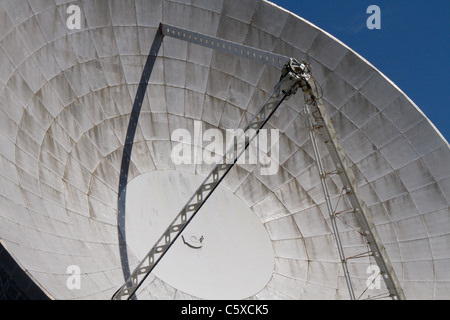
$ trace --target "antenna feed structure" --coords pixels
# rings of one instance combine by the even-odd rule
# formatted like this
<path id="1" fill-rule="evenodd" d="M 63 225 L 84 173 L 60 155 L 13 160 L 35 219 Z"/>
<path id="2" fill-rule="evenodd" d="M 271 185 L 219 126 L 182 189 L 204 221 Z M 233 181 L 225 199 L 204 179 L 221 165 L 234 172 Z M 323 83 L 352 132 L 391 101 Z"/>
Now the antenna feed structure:
<path id="1" fill-rule="evenodd" d="M 299 88 L 302 88 L 302 90 L 305 94 L 310 93 L 307 98 L 307 100 L 313 102 L 312 88 L 309 83 L 310 78 L 311 80 L 312 74 L 311 69 L 309 63 L 304 61 L 300 63 L 294 58 L 290 58 L 283 67 L 281 77 L 280 76 L 281 83 L 279 89 L 279 94 L 286 95 L 287 93 L 286 100 L 296 93 Z"/>

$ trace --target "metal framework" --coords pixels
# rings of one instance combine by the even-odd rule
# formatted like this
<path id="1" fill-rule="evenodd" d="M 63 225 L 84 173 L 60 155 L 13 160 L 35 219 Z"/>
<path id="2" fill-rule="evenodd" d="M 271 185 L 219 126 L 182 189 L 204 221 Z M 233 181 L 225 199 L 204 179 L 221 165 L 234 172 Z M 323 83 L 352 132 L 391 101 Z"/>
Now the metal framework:
<path id="1" fill-rule="evenodd" d="M 269 97 L 243 130 L 242 136 L 235 138 L 233 144 L 224 155 L 221 162 L 217 164 L 181 210 L 149 252 L 132 273 L 126 281 L 115 293 L 111 299 L 115 300 L 130 299 L 170 248 L 193 218 L 259 133 L 260 129 L 264 126 L 282 103 L 301 88 L 305 96 L 311 139 L 325 197 L 330 215 L 332 226 L 351 299 L 355 299 L 355 296 L 342 245 L 336 223 L 336 215 L 331 204 L 331 200 L 326 181 L 326 176 L 317 146 L 316 132 L 323 136 L 330 154 L 347 196 L 382 274 L 391 298 L 406 299 L 371 218 L 369 210 L 361 199 L 354 177 L 342 148 L 339 143 L 333 127 L 318 93 L 316 85 L 307 63 L 299 63 L 294 59 L 209 36 L 204 35 L 168 25 L 161 24 L 160 29 L 163 35 L 172 37 L 238 56 L 258 61 L 271 66 L 282 69 L 280 80 Z"/>
<path id="2" fill-rule="evenodd" d="M 229 54 L 263 63 L 282 70 L 286 63 L 290 61 L 289 57 L 254 48 L 229 41 L 193 32 L 180 28 L 166 24 L 161 24 L 160 27 L 163 35 L 196 44 Z"/>
<path id="3" fill-rule="evenodd" d="M 331 197 L 328 187 L 327 180 L 327 173 L 324 168 L 320 155 L 316 137 L 316 133 L 314 129 L 313 118 L 310 113 L 309 108 L 305 108 L 307 113 L 308 117 L 307 121 L 309 122 L 310 130 L 310 137 L 312 144 L 314 153 L 314 157 L 318 168 L 319 174 L 322 190 L 324 194 L 328 212 L 329 212 L 330 220 L 338 251 L 339 256 L 343 270 L 344 276 L 351 300 L 355 300 L 355 295 L 353 286 L 347 264 L 347 260 L 344 251 L 336 221 L 336 214 L 333 208 Z"/>
<path id="4" fill-rule="evenodd" d="M 352 211 L 357 219 L 361 229 L 361 233 L 365 238 L 370 248 L 371 254 L 374 258 L 378 266 L 390 296 L 393 299 L 405 300 L 406 298 L 394 270 L 380 237 L 373 222 L 370 211 L 362 199 L 356 180 L 344 151 L 338 140 L 336 132 L 327 113 L 326 108 L 319 94 L 316 83 L 311 76 L 307 87 L 303 88 L 307 105 L 308 120 L 310 125 L 310 134 L 319 171 L 322 186 L 325 196 L 330 217 L 338 248 L 339 253 L 351 299 L 355 299 L 350 277 L 348 273 L 347 262 L 348 258 L 345 257 L 336 224 L 336 213 L 331 205 L 331 200 L 326 182 L 327 174 L 324 170 L 318 150 L 315 136 L 317 132 L 322 136 L 335 167 L 334 173 L 338 175 L 343 185 L 343 190 L 352 207 Z"/>
<path id="5" fill-rule="evenodd" d="M 233 144 L 224 155 L 221 162 L 215 165 L 210 173 L 174 219 L 156 243 L 133 272 L 130 277 L 120 289 L 114 294 L 113 299 L 118 300 L 127 299 L 131 298 L 136 291 L 176 240 L 207 200 L 252 142 L 257 136 L 260 130 L 267 122 L 284 100 L 296 92 L 298 88 L 300 79 L 307 81 L 304 77 L 307 76 L 305 65 L 299 64 L 294 60 L 291 61 L 285 65 L 281 79 L 275 87 L 270 96 L 260 108 L 256 114 L 245 127 L 242 134 L 237 138 L 235 138 Z"/>

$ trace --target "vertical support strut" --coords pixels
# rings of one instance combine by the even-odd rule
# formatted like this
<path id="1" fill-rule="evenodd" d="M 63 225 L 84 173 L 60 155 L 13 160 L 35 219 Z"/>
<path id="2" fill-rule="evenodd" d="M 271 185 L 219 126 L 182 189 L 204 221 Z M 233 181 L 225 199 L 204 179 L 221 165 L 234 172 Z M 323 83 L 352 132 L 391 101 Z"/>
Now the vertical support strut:
<path id="1" fill-rule="evenodd" d="M 290 60 L 283 69 L 282 75 L 280 80 L 269 97 L 246 126 L 239 138 L 235 139 L 233 144 L 224 155 L 221 162 L 215 165 L 210 173 L 181 210 L 149 252 L 140 263 L 127 280 L 116 292 L 111 299 L 115 300 L 130 299 L 136 291 L 152 271 L 157 264 L 166 253 L 189 223 L 194 217 L 228 173 L 259 133 L 262 128 L 269 120 L 284 100 L 296 93 L 299 86 L 299 81 L 302 77 L 303 65 L 298 64 L 295 60 Z"/>
<path id="2" fill-rule="evenodd" d="M 391 298 L 396 299 L 405 300 L 406 298 L 394 270 L 392 265 L 374 224 L 369 209 L 363 201 L 354 176 L 344 151 L 338 140 L 336 132 L 327 114 L 325 106 L 319 95 L 317 87 L 314 78 L 310 77 L 307 84 L 302 85 L 302 89 L 304 93 L 311 130 L 311 138 L 325 196 L 338 249 L 351 299 L 355 298 L 351 281 L 342 247 L 335 220 L 336 215 L 332 208 L 329 194 L 325 179 L 325 174 L 317 147 L 315 136 L 315 130 L 324 138 L 327 149 L 336 168 L 336 173 L 339 177 L 344 187 L 345 192 L 358 222 L 361 228 L 361 234 L 365 237 L 376 262 L 378 266 Z"/>
<path id="3" fill-rule="evenodd" d="M 331 198 L 328 187 L 326 179 L 326 173 L 324 169 L 322 161 L 320 156 L 316 138 L 316 134 L 314 128 L 313 120 L 309 110 L 307 107 L 306 110 L 308 116 L 307 120 L 310 127 L 310 137 L 312 144 L 315 158 L 319 173 L 320 180 L 326 203 L 329 214 L 333 232 L 335 238 L 339 256 L 343 270 L 344 276 L 351 300 L 356 300 L 355 295 L 350 275 L 347 264 L 347 259 L 346 259 L 340 236 L 336 222 L 336 215 L 333 209 Z"/>

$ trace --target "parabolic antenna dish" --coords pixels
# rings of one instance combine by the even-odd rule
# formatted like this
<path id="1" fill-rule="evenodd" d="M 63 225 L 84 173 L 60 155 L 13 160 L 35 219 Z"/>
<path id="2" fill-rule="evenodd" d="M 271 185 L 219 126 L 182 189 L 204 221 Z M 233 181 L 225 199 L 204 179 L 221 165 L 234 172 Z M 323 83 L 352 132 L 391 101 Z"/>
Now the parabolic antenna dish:
<path id="1" fill-rule="evenodd" d="M 7 0 L 0 2 L 0 237 L 2 246 L 26 274 L 51 299 L 110 299 L 162 231 L 214 166 L 205 161 L 188 163 L 174 161 L 173 152 L 181 143 L 172 137 L 179 128 L 191 134 L 195 154 L 204 154 L 211 142 L 206 131 L 217 129 L 223 133 L 246 125 L 280 79 L 280 69 L 244 57 L 169 37 L 158 39 L 160 23 L 309 62 L 322 93 L 322 97 L 359 189 L 407 299 L 450 299 L 450 146 L 419 108 L 394 84 L 369 63 L 337 39 L 307 21 L 267 1 L 198 0 L 186 1 L 140 0 L 45 1 Z M 237 163 L 175 244 L 136 293 L 137 299 L 349 299 L 349 295 L 324 198 L 304 110 L 305 100 L 301 91 L 283 103 L 264 128 L 278 131 L 278 139 L 267 151 L 279 150 L 276 174 L 261 175 L 261 163 Z M 342 183 L 332 176 L 328 184 L 334 205 L 340 210 L 337 222 L 357 298 L 375 297 L 387 292 L 383 281 L 368 289 L 376 264 L 354 216 L 348 213 L 348 203 L 340 198 Z M 332 163 L 327 149 L 321 143 L 319 151 L 324 164 Z M 155 58 L 148 64 L 151 47 Z M 148 85 L 140 81 L 149 75 Z M 203 131 L 195 135 L 200 122 Z"/>

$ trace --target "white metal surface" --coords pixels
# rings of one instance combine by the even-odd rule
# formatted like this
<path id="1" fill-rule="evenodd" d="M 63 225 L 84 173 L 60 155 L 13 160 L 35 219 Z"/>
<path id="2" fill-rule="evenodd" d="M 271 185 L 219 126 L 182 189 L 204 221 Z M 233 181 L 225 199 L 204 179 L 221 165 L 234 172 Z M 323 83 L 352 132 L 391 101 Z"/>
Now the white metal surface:
<path id="1" fill-rule="evenodd" d="M 180 237 L 153 271 L 154 275 L 168 284 L 188 294 L 205 299 L 242 299 L 254 295 L 264 288 L 271 277 L 274 264 L 274 254 L 270 239 L 262 223 L 250 208 L 231 192 L 219 186 L 200 212 L 182 234 L 199 238 L 204 237 L 201 249 L 195 249 L 185 244 Z M 127 243 L 140 261 L 145 257 L 151 247 L 158 239 L 203 179 L 199 176 L 181 171 L 167 170 L 147 173 L 134 179 L 129 183 L 127 203 Z M 177 193 L 178 197 L 172 195 Z"/>
<path id="2" fill-rule="evenodd" d="M 111 1 L 101 0 L 81 2 L 81 30 L 68 30 L 65 25 L 69 3 L 16 0 L 0 1 L 0 236 L 10 252 L 29 274 L 56 299 L 108 299 L 124 281 L 117 237 L 117 194 L 122 153 L 131 110 L 142 71 L 156 31 L 161 22 L 283 55 L 309 60 L 314 67 L 316 79 L 323 90 L 323 99 L 366 203 L 408 299 L 450 299 L 450 147 L 415 104 L 370 64 L 336 39 L 306 21 L 265 1 L 163 1 L 159 0 Z M 268 124 L 280 130 L 280 169 L 274 177 L 257 175 L 256 165 L 241 165 L 233 170 L 222 185 L 257 215 L 271 240 L 274 254 L 273 273 L 264 288 L 251 297 L 266 299 L 346 299 L 348 295 L 313 159 L 309 133 L 300 109 L 304 97 L 297 95 L 287 102 Z M 170 169 L 205 177 L 211 168 L 205 165 L 174 165 L 170 160 L 171 145 L 170 134 L 176 128 L 193 128 L 193 120 L 202 120 L 207 127 L 234 128 L 245 125 L 270 91 L 279 75 L 278 70 L 173 39 L 165 39 L 154 68 L 138 124 L 128 181 L 146 173 Z M 154 275 L 139 294 L 139 298 L 195 298 Z M 346 251 L 364 252 L 363 241 L 351 227 L 357 222 L 343 217 L 339 226 Z M 374 262 L 368 258 L 348 263 L 350 272 L 356 275 L 355 291 L 360 292 L 366 288 L 367 267 Z M 71 291 L 66 285 L 69 265 L 78 265 L 81 271 L 81 289 Z M 136 253 L 128 249 L 131 270 L 137 263 Z M 340 186 L 337 178 L 329 189 L 337 196 Z M 325 163 L 331 161 L 325 149 L 321 151 Z M 366 292 L 364 296 L 377 294 L 375 290 Z"/>

